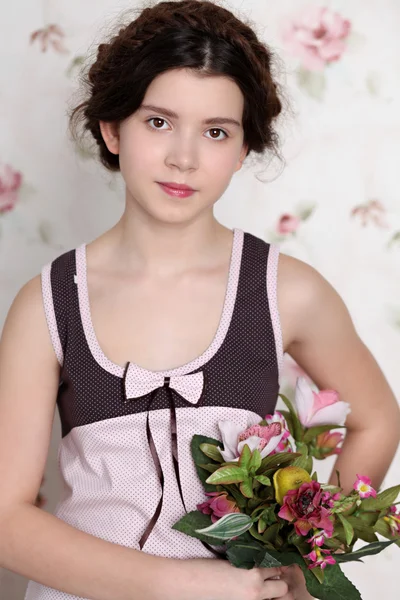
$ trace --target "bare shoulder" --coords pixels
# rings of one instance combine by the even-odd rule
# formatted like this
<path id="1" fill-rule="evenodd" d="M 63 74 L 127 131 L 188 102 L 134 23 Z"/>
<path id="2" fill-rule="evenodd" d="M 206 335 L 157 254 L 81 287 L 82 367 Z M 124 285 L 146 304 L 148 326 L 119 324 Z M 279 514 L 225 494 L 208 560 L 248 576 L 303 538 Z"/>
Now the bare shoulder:
<path id="1" fill-rule="evenodd" d="M 47 364 L 52 364 L 55 368 L 58 363 L 52 345 L 48 329 L 42 297 L 41 276 L 37 275 L 27 282 L 19 291 L 11 304 L 3 329 L 0 344 L 0 368 L 8 364 L 12 357 L 14 364 L 20 361 L 15 355 L 21 355 L 26 361 L 30 352 L 29 363 L 35 362 L 35 356 L 47 357 Z"/>
<path id="2" fill-rule="evenodd" d="M 283 333 L 285 350 L 291 353 L 294 347 L 313 338 L 320 338 L 322 334 L 326 335 L 329 331 L 339 333 L 339 331 L 346 332 L 354 336 L 355 332 L 352 320 L 343 299 L 327 279 L 316 269 L 303 261 L 288 255 L 281 253 L 279 258 L 278 279 L 278 301 Z"/>

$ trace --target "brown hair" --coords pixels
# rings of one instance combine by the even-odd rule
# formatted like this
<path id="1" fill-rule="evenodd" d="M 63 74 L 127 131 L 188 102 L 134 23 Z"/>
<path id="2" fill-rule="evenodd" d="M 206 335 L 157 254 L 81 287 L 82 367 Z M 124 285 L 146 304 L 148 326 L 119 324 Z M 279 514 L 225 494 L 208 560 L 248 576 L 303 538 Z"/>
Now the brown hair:
<path id="1" fill-rule="evenodd" d="M 279 157 L 278 136 L 273 123 L 282 110 L 282 99 L 272 75 L 272 53 L 268 46 L 260 41 L 253 29 L 226 9 L 208 0 L 183 0 L 179 1 L 164 1 L 143 9 L 137 18 L 121 28 L 108 42 L 98 45 L 96 60 L 80 78 L 88 97 L 69 113 L 70 130 L 75 141 L 79 141 L 78 126 L 83 124 L 83 134 L 90 132 L 99 147 L 100 159 L 103 165 L 111 171 L 119 171 L 119 156 L 109 152 L 101 134 L 99 121 L 119 123 L 130 116 L 140 107 L 148 87 L 156 76 L 171 69 L 186 68 L 205 76 L 227 76 L 238 85 L 244 96 L 243 124 L 244 132 L 244 142 L 248 147 L 248 153 L 263 154 L 266 150 Z"/>

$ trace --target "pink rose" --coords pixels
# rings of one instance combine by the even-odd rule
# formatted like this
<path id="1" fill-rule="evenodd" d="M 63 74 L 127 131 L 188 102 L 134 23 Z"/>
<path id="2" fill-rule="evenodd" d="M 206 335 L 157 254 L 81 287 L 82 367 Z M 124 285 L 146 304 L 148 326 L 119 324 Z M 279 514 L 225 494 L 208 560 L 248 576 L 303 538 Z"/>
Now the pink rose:
<path id="1" fill-rule="evenodd" d="M 347 415 L 350 411 L 350 404 L 339 400 L 338 392 L 331 390 L 323 390 L 318 393 L 312 390 L 305 378 L 300 377 L 297 381 L 295 396 L 295 401 L 299 419 L 303 426 L 308 428 L 325 425 L 344 425 L 345 420 Z"/>
<path id="2" fill-rule="evenodd" d="M 329 504 L 330 494 L 323 491 L 320 484 L 315 481 L 311 481 L 302 484 L 300 488 L 296 490 L 290 490 L 284 497 L 284 503 L 277 516 L 290 522 L 294 522 L 294 527 L 297 534 L 301 536 L 306 536 L 311 529 L 323 529 L 325 537 L 331 537 L 333 533 L 333 523 L 330 518 L 331 513 Z"/>
<path id="3" fill-rule="evenodd" d="M 2 165 L 0 168 L 0 214 L 4 213 L 13 209 L 18 197 L 18 192 L 22 182 L 22 173 L 13 170 L 11 166 L 7 165 Z"/>
<path id="4" fill-rule="evenodd" d="M 212 522 L 214 523 L 226 514 L 235 513 L 239 513 L 240 511 L 236 504 L 235 500 L 228 495 L 229 492 L 223 491 L 221 492 L 206 492 L 206 495 L 213 497 L 206 501 L 196 506 L 198 510 L 205 514 L 210 514 Z"/>
<path id="5" fill-rule="evenodd" d="M 301 222 L 300 218 L 296 216 L 288 214 L 283 214 L 280 218 L 277 225 L 277 230 L 280 234 L 295 233 L 298 228 Z"/>
<path id="6" fill-rule="evenodd" d="M 300 58 L 305 68 L 316 71 L 322 70 L 326 64 L 339 60 L 346 47 L 346 39 L 350 33 L 351 25 L 350 21 L 343 18 L 337 13 L 326 7 L 310 6 L 297 13 L 295 17 L 284 22 L 282 30 L 282 38 L 288 49 L 292 54 Z"/>

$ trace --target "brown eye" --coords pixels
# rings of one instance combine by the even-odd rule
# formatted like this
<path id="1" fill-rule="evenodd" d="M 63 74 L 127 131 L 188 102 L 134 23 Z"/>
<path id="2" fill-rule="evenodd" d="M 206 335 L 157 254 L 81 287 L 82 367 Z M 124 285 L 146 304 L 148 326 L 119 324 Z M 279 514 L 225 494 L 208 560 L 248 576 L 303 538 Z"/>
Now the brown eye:
<path id="1" fill-rule="evenodd" d="M 164 119 L 156 117 L 157 118 L 152 118 L 147 121 L 148 123 L 153 122 L 156 124 L 155 127 L 151 127 L 157 129 L 161 129 L 162 124 L 167 123 L 166 122 Z M 161 123 L 161 126 L 158 125 L 160 125 Z"/>
<path id="2" fill-rule="evenodd" d="M 228 136 L 222 129 L 218 128 L 213 128 L 209 130 L 208 131 L 212 134 L 211 139 L 218 140 L 216 141 L 222 140 L 228 137 Z M 223 137 L 219 137 L 220 132 L 221 133 L 225 136 Z"/>

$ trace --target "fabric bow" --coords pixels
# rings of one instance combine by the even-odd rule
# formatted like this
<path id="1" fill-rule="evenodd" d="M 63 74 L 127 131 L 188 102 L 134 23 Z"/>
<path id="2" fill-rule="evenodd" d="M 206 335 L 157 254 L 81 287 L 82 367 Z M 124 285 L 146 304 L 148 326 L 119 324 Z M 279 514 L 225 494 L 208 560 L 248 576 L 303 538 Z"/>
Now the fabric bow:
<path id="1" fill-rule="evenodd" d="M 156 373 L 149 374 L 144 378 L 139 378 L 134 366 L 129 363 L 125 373 L 124 384 L 126 401 L 142 397 L 152 392 L 157 389 L 168 386 L 177 392 L 183 398 L 192 404 L 197 404 L 201 397 L 204 385 L 204 376 L 202 371 L 192 374 L 178 376 L 164 377 L 164 375 Z"/>

